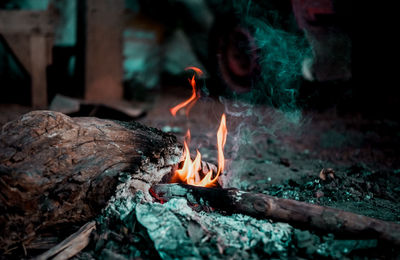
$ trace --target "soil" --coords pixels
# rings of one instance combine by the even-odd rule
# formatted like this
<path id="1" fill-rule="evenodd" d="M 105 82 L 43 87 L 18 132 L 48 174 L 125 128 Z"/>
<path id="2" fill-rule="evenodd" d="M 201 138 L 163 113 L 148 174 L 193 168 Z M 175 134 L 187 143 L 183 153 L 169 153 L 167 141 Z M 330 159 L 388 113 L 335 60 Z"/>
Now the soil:
<path id="1" fill-rule="evenodd" d="M 194 155 L 197 148 L 202 154 L 203 160 L 217 164 L 216 135 L 222 113 L 227 113 L 228 136 L 225 151 L 227 167 L 221 181 L 224 187 L 233 187 L 248 191 L 259 192 L 279 197 L 289 198 L 332 207 L 389 221 L 400 223 L 400 121 L 382 117 L 367 118 L 364 114 L 353 112 L 347 114 L 340 113 L 334 108 L 322 111 L 306 110 L 299 112 L 284 113 L 263 105 L 251 106 L 242 102 L 221 98 L 202 97 L 191 110 L 188 118 L 182 110 L 173 118 L 168 109 L 190 97 L 190 88 L 165 87 L 160 90 L 149 93 L 146 101 L 135 102 L 136 106 L 143 108 L 147 111 L 146 116 L 138 120 L 142 123 L 174 134 L 182 141 L 188 128 L 191 132 L 190 152 Z M 305 257 L 352 258 L 392 258 L 400 255 L 392 246 L 368 240 L 342 240 L 327 234 L 318 234 L 305 230 L 295 230 L 291 248 L 287 256 Z M 153 258 L 158 256 L 153 247 L 142 247 L 143 243 L 149 244 L 149 237 L 141 226 L 134 226 L 132 235 L 123 236 L 119 229 L 124 229 L 123 223 L 113 223 L 115 241 L 131 241 L 142 254 L 133 257 Z M 4 105 L 0 107 L 0 126 L 22 114 L 28 112 L 29 108 L 17 106 Z M 329 255 L 320 253 L 322 245 L 330 247 Z M 78 255 L 82 260 L 89 251 Z"/>
<path id="2" fill-rule="evenodd" d="M 197 147 L 205 159 L 216 164 L 216 133 L 222 112 L 227 113 L 228 135 L 225 151 L 228 163 L 226 173 L 223 177 L 225 187 L 233 187 L 248 191 L 259 192 L 279 197 L 294 199 L 336 208 L 389 221 L 400 223 L 400 126 L 399 121 L 382 117 L 367 118 L 363 113 L 352 112 L 344 113 L 333 108 L 322 111 L 303 110 L 300 117 L 294 113 L 281 113 L 272 108 L 260 105 L 249 107 L 247 104 L 226 99 L 222 101 L 208 98 L 199 99 L 187 118 L 183 113 L 174 118 L 169 114 L 168 109 L 183 100 L 184 96 L 175 95 L 176 91 L 169 89 L 154 98 L 157 102 L 147 116 L 141 120 L 145 124 L 174 132 L 182 140 L 187 128 L 191 130 L 192 141 L 190 146 L 192 155 Z M 341 247 L 362 241 L 350 240 L 340 240 L 324 235 L 298 231 L 297 236 L 299 240 L 307 240 L 304 245 L 296 244 L 295 255 L 306 257 L 327 256 L 316 253 L 318 246 L 331 240 L 335 242 L 328 245 L 333 249 L 328 257 L 337 258 L 345 255 L 335 256 L 335 246 Z M 383 245 L 373 245 L 350 250 L 346 257 L 358 257 L 365 258 L 398 256 L 394 249 Z M 321 171 L 328 169 L 332 174 L 321 175 Z"/>

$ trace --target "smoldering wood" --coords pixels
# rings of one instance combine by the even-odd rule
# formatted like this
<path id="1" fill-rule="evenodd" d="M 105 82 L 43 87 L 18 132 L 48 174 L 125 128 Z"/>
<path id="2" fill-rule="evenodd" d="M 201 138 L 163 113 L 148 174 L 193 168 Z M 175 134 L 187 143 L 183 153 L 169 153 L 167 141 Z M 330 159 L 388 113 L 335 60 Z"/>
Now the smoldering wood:
<path id="1" fill-rule="evenodd" d="M 202 161 L 201 164 L 201 173 L 206 174 L 212 170 L 214 175 L 215 174 L 216 174 L 218 170 L 217 166 L 213 164 L 208 162 Z"/>
<path id="2" fill-rule="evenodd" d="M 167 201 L 175 197 L 185 197 L 189 202 L 207 207 L 211 207 L 227 213 L 238 213 L 247 215 L 258 218 L 267 218 L 276 221 L 288 223 L 296 227 L 303 228 L 311 228 L 321 231 L 333 233 L 343 237 L 367 239 L 369 238 L 382 240 L 400 246 L 400 225 L 392 222 L 389 222 L 332 208 L 288 199 L 284 199 L 258 193 L 245 192 L 234 189 L 206 188 L 183 184 L 155 184 L 151 189 L 153 194 L 161 201 Z"/>
<path id="3" fill-rule="evenodd" d="M 181 160 L 182 148 L 174 136 L 153 128 L 146 127 L 134 122 L 128 123 L 92 118 L 71 118 L 61 113 L 48 111 L 34 111 L 4 125 L 0 132 L 0 228 L 2 232 L 0 236 L 0 248 L 6 251 L 17 244 L 23 244 L 26 249 L 37 241 L 45 241 L 41 236 L 42 232 L 53 233 L 52 237 L 62 228 L 67 230 L 66 234 L 72 234 L 71 225 L 79 226 L 96 216 L 114 193 L 120 172 L 128 172 L 134 180 L 132 189 L 148 190 L 151 185 L 158 182 Z"/>

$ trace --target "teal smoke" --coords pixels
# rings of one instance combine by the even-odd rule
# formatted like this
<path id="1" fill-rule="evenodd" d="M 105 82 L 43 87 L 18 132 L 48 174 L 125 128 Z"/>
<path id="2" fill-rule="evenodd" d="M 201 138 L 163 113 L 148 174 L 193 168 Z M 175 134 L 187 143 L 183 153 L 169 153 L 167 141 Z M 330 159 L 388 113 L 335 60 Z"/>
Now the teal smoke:
<path id="1" fill-rule="evenodd" d="M 282 17 L 278 10 L 269 9 L 267 5 L 260 6 L 257 2 L 261 1 L 233 0 L 233 7 L 236 13 L 237 17 L 240 17 L 241 26 L 245 26 L 253 35 L 259 54 L 259 63 L 261 67 L 261 73 L 260 78 L 255 81 L 251 92 L 241 96 L 252 103 L 267 103 L 282 110 L 296 110 L 296 99 L 301 77 L 301 66 L 304 58 L 311 55 L 311 51 L 304 34 L 298 29 L 293 17 L 293 14 L 288 16 Z"/>

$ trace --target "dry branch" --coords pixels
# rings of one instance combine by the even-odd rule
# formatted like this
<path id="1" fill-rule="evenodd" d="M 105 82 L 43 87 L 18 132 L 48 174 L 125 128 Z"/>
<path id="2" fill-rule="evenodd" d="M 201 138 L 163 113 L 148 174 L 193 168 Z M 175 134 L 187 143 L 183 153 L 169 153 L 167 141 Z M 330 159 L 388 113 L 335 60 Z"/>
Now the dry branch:
<path id="1" fill-rule="evenodd" d="M 88 223 L 81 227 L 78 231 L 71 235 L 59 244 L 34 259 L 35 260 L 44 260 L 52 258 L 52 259 L 57 260 L 68 259 L 77 254 L 89 244 L 89 237 L 91 233 L 96 227 L 96 223 L 97 222 L 93 221 Z"/>
<path id="2" fill-rule="evenodd" d="M 153 194 L 161 201 L 167 201 L 172 198 L 177 197 L 183 197 L 192 203 L 214 208 L 229 213 L 238 213 L 252 216 L 258 218 L 266 218 L 281 222 L 285 222 L 301 228 L 310 228 L 343 236 L 366 239 L 369 238 L 374 238 L 386 241 L 398 246 L 400 245 L 400 225 L 390 222 L 380 220 L 336 209 L 294 200 L 277 198 L 263 194 L 245 192 L 233 189 L 205 188 L 182 184 L 156 184 L 151 189 Z"/>

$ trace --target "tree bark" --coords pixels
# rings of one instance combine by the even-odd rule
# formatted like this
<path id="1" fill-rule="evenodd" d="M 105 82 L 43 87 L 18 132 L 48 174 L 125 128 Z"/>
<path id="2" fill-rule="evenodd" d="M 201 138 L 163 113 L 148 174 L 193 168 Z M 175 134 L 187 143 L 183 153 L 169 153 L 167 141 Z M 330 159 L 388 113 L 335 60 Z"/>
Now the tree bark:
<path id="1" fill-rule="evenodd" d="M 266 218 L 281 222 L 285 222 L 300 228 L 310 228 L 351 238 L 360 238 L 364 239 L 373 238 L 382 240 L 400 247 L 400 225 L 395 223 L 385 221 L 364 216 L 341 210 L 308 203 L 287 199 L 283 199 L 263 194 L 245 192 L 234 189 L 206 188 L 182 184 L 157 184 L 151 187 L 151 194 L 161 201 L 167 201 L 172 198 L 177 197 L 183 197 L 193 204 L 212 208 L 229 213 L 238 213 L 252 216 L 258 218 Z"/>
<path id="2" fill-rule="evenodd" d="M 137 189 L 144 189 L 152 184 L 157 183 L 181 160 L 182 148 L 177 142 L 175 137 L 153 128 L 146 127 L 134 122 L 128 123 L 92 118 L 72 118 L 60 113 L 48 111 L 34 111 L 4 125 L 1 130 L 0 139 L 0 231 L 0 251 L 6 252 L 18 242 L 28 249 L 31 242 L 45 232 L 55 234 L 63 227 L 68 229 L 67 234 L 72 234 L 71 225 L 80 225 L 89 221 L 99 213 L 114 192 L 121 172 L 128 172 L 138 183 Z"/>

